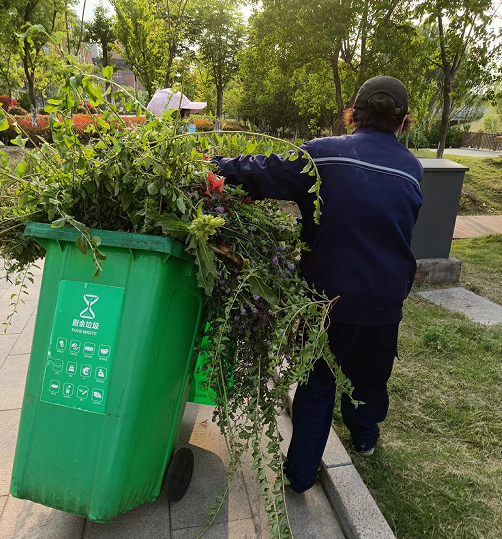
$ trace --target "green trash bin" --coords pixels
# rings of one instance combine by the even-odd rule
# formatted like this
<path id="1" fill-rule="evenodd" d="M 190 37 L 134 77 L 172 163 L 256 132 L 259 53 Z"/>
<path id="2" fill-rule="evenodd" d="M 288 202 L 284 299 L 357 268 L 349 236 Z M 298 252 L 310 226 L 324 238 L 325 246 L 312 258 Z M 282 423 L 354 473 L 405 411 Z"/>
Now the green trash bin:
<path id="1" fill-rule="evenodd" d="M 195 365 L 194 344 L 197 338 L 203 310 L 203 291 L 198 287 L 193 259 L 184 253 L 182 245 L 168 238 L 106 231 L 93 231 L 101 240 L 101 249 L 108 258 L 99 279 L 92 279 L 94 267 L 90 256 L 83 256 L 74 244 L 79 232 L 69 228 L 52 229 L 49 224 L 29 223 L 24 234 L 37 240 L 47 251 L 32 349 L 21 416 L 10 490 L 12 495 L 83 516 L 97 522 L 108 522 L 119 514 L 158 497 L 163 485 L 171 499 L 179 499 L 187 489 L 193 468 L 193 455 L 186 448 L 173 455 Z"/>

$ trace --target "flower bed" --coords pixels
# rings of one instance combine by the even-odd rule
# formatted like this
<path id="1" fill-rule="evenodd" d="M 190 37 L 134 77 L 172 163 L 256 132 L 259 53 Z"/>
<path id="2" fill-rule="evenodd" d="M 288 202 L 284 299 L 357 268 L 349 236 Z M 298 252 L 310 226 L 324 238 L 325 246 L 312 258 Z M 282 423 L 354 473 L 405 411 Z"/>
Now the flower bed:
<path id="1" fill-rule="evenodd" d="M 7 145 L 11 144 L 11 139 L 16 139 L 17 133 L 14 124 L 15 122 L 25 134 L 29 135 L 28 146 L 38 145 L 43 141 L 52 142 L 52 134 L 49 125 L 49 116 L 39 114 L 37 117 L 37 126 L 32 126 L 31 119 L 31 115 L 21 116 L 15 116 L 11 115 L 8 117 L 9 127 L 5 130 L 0 132 L 0 140 L 3 144 Z M 72 118 L 74 130 L 82 142 L 88 142 L 92 134 L 88 130 L 89 126 L 96 125 L 100 126 L 98 118 L 103 119 L 103 114 L 96 115 L 84 114 L 73 114 Z M 128 127 L 144 124 L 145 120 L 144 116 L 135 117 L 123 116 L 119 119 Z M 115 119 L 112 121 L 119 121 Z"/>

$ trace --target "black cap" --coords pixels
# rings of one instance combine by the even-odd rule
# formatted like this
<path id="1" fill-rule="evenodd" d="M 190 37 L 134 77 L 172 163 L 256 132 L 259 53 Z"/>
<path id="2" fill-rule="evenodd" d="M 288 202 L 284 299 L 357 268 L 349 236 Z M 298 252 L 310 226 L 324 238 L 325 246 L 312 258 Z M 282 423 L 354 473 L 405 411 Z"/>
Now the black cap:
<path id="1" fill-rule="evenodd" d="M 408 93 L 404 84 L 399 80 L 390 76 L 377 76 L 366 81 L 360 88 L 355 100 L 353 107 L 356 109 L 364 109 L 368 108 L 368 100 L 374 95 L 378 93 L 383 93 L 393 98 L 396 108 L 393 114 L 407 114 L 408 110 Z"/>

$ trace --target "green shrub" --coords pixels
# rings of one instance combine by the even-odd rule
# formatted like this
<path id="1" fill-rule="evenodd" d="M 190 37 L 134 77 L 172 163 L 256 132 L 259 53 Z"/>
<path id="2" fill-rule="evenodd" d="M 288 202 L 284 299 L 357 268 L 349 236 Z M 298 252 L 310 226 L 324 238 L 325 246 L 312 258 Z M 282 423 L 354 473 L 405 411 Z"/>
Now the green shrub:
<path id="1" fill-rule="evenodd" d="M 20 106 L 13 106 L 15 107 L 11 107 L 8 112 L 12 115 L 15 116 L 26 116 L 28 113 L 29 112 L 22 107 Z"/>
<path id="2" fill-rule="evenodd" d="M 20 106 L 24 109 L 29 112 L 31 112 L 31 103 L 28 92 L 21 92 L 19 96 L 18 102 Z"/>

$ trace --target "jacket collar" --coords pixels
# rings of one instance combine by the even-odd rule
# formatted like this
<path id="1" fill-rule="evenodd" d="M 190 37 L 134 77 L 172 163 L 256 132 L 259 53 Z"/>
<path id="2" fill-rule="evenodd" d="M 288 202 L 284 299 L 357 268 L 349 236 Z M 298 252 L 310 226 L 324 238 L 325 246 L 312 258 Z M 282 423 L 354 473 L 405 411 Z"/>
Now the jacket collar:
<path id="1" fill-rule="evenodd" d="M 371 127 L 361 127 L 354 130 L 353 134 L 377 134 L 389 136 L 396 138 L 394 133 L 392 132 L 381 130 L 377 128 Z"/>

